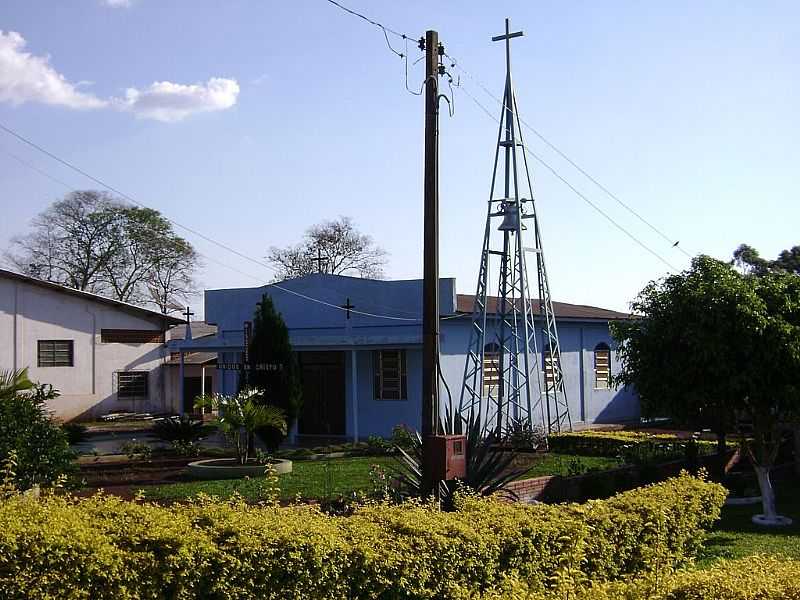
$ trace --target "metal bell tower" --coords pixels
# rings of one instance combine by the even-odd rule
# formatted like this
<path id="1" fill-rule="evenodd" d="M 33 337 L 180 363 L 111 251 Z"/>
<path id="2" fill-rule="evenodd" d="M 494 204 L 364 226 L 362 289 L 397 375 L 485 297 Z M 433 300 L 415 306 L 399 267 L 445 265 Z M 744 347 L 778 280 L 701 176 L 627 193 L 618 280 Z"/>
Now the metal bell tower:
<path id="1" fill-rule="evenodd" d="M 465 419 L 480 417 L 486 434 L 491 431 L 500 436 L 516 423 L 540 423 L 550 433 L 572 428 L 561 365 L 560 347 L 543 253 L 540 224 L 538 220 L 511 75 L 510 40 L 522 36 L 522 31 L 510 33 L 510 22 L 505 19 L 506 34 L 493 37 L 492 41 L 505 41 L 506 57 L 506 82 L 492 178 L 478 280 L 471 325 L 470 337 L 458 412 Z M 535 254 L 537 268 L 538 300 L 531 301 L 527 272 L 526 252 Z M 534 247 L 525 247 L 522 234 L 529 229 L 524 223 L 529 223 L 533 231 Z M 489 296 L 489 283 L 495 274 L 489 267 L 496 269 L 498 285 L 496 298 Z M 542 355 L 538 352 L 539 341 L 542 345 Z"/>

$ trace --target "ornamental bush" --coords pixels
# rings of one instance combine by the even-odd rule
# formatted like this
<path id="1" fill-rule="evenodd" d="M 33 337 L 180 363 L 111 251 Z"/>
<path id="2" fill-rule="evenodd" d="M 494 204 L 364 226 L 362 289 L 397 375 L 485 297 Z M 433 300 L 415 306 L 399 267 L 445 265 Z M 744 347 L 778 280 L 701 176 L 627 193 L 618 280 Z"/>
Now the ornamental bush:
<path id="1" fill-rule="evenodd" d="M 52 418 L 46 407 L 46 401 L 57 397 L 59 393 L 50 386 L 35 384 L 29 380 L 27 370 L 0 373 L 0 462 L 5 463 L 12 455 L 15 463 L 8 476 L 18 489 L 25 490 L 38 485 L 48 487 L 74 471 L 72 463 L 75 454 L 70 450 L 67 434 Z"/>
<path id="2" fill-rule="evenodd" d="M 645 432 L 625 431 L 584 431 L 582 432 L 568 432 L 550 435 L 548 439 L 549 449 L 554 452 L 590 456 L 622 457 L 634 462 L 645 462 L 638 459 L 661 460 L 680 459 L 686 456 L 686 447 L 690 440 L 681 439 L 672 434 L 650 434 Z M 699 455 L 710 455 L 716 451 L 716 442 L 705 440 L 696 440 Z"/>
<path id="3" fill-rule="evenodd" d="M 624 600 L 797 600 L 800 596 L 800 561 L 766 556 L 754 556 L 741 559 L 722 561 L 705 570 L 686 570 L 654 576 L 648 573 L 624 582 L 590 582 L 576 585 L 569 583 L 543 592 L 515 578 L 508 578 L 499 589 L 479 596 L 465 589 L 458 592 L 453 597 L 462 599 L 501 600 Z"/>
<path id="4" fill-rule="evenodd" d="M 99 496 L 83 500 L 49 495 L 39 500 L 16 496 L 0 503 L 0 597 L 11 599 L 238 599 L 302 598 L 317 599 L 406 598 L 411 599 L 452 598 L 466 590 L 476 593 L 497 587 L 512 574 L 524 583 L 526 592 L 542 592 L 563 579 L 602 581 L 686 564 L 697 550 L 705 528 L 717 518 L 725 493 L 721 486 L 683 475 L 665 482 L 582 505 L 523 505 L 463 496 L 456 512 L 442 513 L 433 506 L 411 502 L 399 506 L 373 505 L 361 508 L 349 517 L 331 517 L 310 506 L 279 507 L 202 499 L 192 504 L 164 507 Z"/>

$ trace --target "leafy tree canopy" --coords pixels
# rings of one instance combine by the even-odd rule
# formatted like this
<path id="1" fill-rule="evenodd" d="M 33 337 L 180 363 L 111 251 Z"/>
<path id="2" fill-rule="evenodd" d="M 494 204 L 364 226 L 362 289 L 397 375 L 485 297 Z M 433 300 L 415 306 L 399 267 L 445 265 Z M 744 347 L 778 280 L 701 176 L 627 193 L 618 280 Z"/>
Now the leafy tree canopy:
<path id="1" fill-rule="evenodd" d="M 271 247 L 267 259 L 276 269 L 276 281 L 284 280 L 318 272 L 333 274 L 353 275 L 366 278 L 382 278 L 387 252 L 374 243 L 371 237 L 358 231 L 350 218 L 341 216 L 338 220 L 327 221 L 314 225 L 308 229 L 302 242 L 297 245 L 283 248 Z"/>
<path id="2" fill-rule="evenodd" d="M 745 425 L 750 429 L 747 447 L 757 472 L 762 490 L 765 516 L 775 517 L 774 498 L 768 473 L 776 458 L 784 426 L 800 418 L 800 278 L 782 268 L 740 273 L 731 265 L 706 256 L 698 256 L 687 271 L 648 284 L 631 305 L 640 318 L 613 326 L 621 364 L 617 382 L 634 385 L 639 392 L 645 416 L 669 416 L 693 427 L 711 427 L 720 434 L 735 425 Z M 739 253 L 752 262 L 754 255 Z"/>
<path id="3" fill-rule="evenodd" d="M 93 191 L 75 191 L 57 201 L 34 219 L 30 233 L 13 238 L 5 257 L 20 272 L 74 288 L 141 305 L 151 305 L 166 313 L 181 309 L 187 297 L 195 292 L 194 275 L 199 265 L 199 256 L 190 243 L 175 233 L 170 222 L 156 210 L 128 205 L 108 193 Z"/>

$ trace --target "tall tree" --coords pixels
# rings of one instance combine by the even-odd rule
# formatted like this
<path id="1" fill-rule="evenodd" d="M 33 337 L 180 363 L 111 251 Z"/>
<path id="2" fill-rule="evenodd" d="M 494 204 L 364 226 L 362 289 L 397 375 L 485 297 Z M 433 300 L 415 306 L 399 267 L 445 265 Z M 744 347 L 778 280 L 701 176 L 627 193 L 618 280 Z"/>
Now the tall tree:
<path id="1" fill-rule="evenodd" d="M 649 284 L 631 305 L 640 318 L 613 327 L 622 366 L 616 382 L 634 385 L 640 394 L 644 414 L 651 416 L 672 416 L 693 426 L 711 426 L 719 433 L 732 426 L 748 425 L 753 428 L 745 445 L 755 467 L 762 493 L 764 515 L 773 521 L 777 517 L 770 475 L 785 424 L 796 421 L 800 410 L 800 278 L 781 272 L 768 271 L 756 277 L 738 273 L 729 265 L 706 256 L 694 258 L 691 269 Z"/>
<path id="2" fill-rule="evenodd" d="M 249 348 L 250 371 L 247 375 L 246 385 L 263 391 L 263 399 L 267 404 L 276 406 L 284 410 L 290 426 L 298 416 L 302 403 L 302 393 L 297 360 L 290 343 L 288 329 L 281 315 L 277 312 L 270 296 L 265 293 L 255 310 L 252 337 Z M 275 448 L 281 440 L 268 439 L 266 435 L 274 435 L 275 430 L 260 433 L 269 447 Z"/>
<path id="3" fill-rule="evenodd" d="M 106 291 L 106 285 L 102 277 L 105 269 L 114 259 L 120 250 L 122 221 L 121 211 L 122 205 L 107 193 L 94 191 L 77 191 L 54 203 L 32 221 L 33 231 L 26 235 L 12 238 L 10 249 L 5 256 L 19 271 L 80 290 L 102 293 Z"/>
<path id="4" fill-rule="evenodd" d="M 193 291 L 193 277 L 199 263 L 198 256 L 191 244 L 175 234 L 170 223 L 156 210 L 131 206 L 104 192 L 92 191 L 77 191 L 56 202 L 33 220 L 31 233 L 13 238 L 5 257 L 20 272 L 75 288 L 142 305 L 153 304 L 164 312 L 170 312 Z"/>
<path id="5" fill-rule="evenodd" d="M 314 225 L 307 230 L 302 242 L 296 245 L 282 248 L 271 247 L 267 260 L 276 267 L 276 282 L 317 272 L 333 274 L 353 275 L 365 278 L 382 279 L 387 254 L 385 250 L 376 245 L 370 236 L 359 232 L 349 217 L 341 217 L 337 220 L 327 221 Z"/>
<path id="6" fill-rule="evenodd" d="M 197 286 L 194 279 L 194 273 L 200 264 L 200 257 L 191 244 L 177 235 L 172 234 L 161 238 L 158 242 L 151 269 L 146 278 L 146 283 L 149 293 L 149 301 L 165 314 L 182 311 L 189 297 L 197 293 Z"/>

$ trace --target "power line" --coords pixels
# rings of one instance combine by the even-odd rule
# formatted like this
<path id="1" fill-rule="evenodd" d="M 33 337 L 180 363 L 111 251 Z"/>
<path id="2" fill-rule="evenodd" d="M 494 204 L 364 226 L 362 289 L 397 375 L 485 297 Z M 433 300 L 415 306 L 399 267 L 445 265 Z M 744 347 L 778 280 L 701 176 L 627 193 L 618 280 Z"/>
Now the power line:
<path id="1" fill-rule="evenodd" d="M 325 0 L 343 11 L 361 19 L 381 29 L 386 34 L 387 32 L 404 39 L 409 37 L 405 34 L 382 24 L 354 10 L 349 8 L 334 0 Z M 388 45 L 388 38 L 387 43 Z"/>
<path id="2" fill-rule="evenodd" d="M 596 211 L 618 229 L 633 241 L 668 267 L 673 271 L 677 272 L 679 270 L 659 254 L 631 233 L 593 202 L 584 194 L 576 188 L 554 168 L 543 159 L 532 151 L 526 146 L 522 146 L 524 152 L 535 159 L 546 168 L 580 198 L 588 204 Z M 457 87 L 463 92 L 490 118 L 495 122 L 500 124 L 500 122 L 485 106 L 463 87 Z"/>
<path id="3" fill-rule="evenodd" d="M 149 208 L 143 203 L 69 162 L 63 159 L 1 123 L 0 129 L 56 161 L 125 199 L 143 208 Z M 181 224 L 166 216 L 164 218 L 171 223 L 217 246 L 258 265 L 274 272 L 274 268 L 268 264 L 253 258 L 187 226 Z M 309 296 L 278 284 L 268 284 L 272 287 L 303 299 L 339 310 L 346 311 L 342 307 L 330 302 Z M 351 310 L 350 312 L 364 316 L 389 320 L 418 322 L 420 319 L 395 316 L 356 310 Z M 54 178 L 39 169 L 27 164 L 23 160 L 23 163 L 45 176 L 58 182 L 70 189 L 76 191 L 71 186 Z M 211 260 L 254 279 L 263 281 L 263 279 L 252 275 L 211 259 Z"/>
<path id="4" fill-rule="evenodd" d="M 54 176 L 31 163 L 23 159 L 17 155 L 9 151 L 2 149 L 4 153 L 26 167 L 44 177 L 64 187 L 69 191 L 74 192 L 78 191 L 75 187 Z M 249 273 L 240 270 L 198 251 L 198 253 L 203 259 L 231 270 L 237 273 L 261 282 L 265 281 L 263 277 L 258 277 Z"/>
<path id="5" fill-rule="evenodd" d="M 677 249 L 689 258 L 694 256 L 679 245 L 679 241 L 674 240 L 614 193 L 572 159 L 539 131 L 524 120 L 522 116 L 518 116 L 521 123 L 546 145 L 602 191 L 653 231 L 673 247 Z M 482 91 L 499 104 L 503 109 L 507 108 L 502 100 L 477 78 L 472 75 L 452 56 L 445 54 L 453 66 L 457 68 L 468 78 L 480 87 Z"/>

